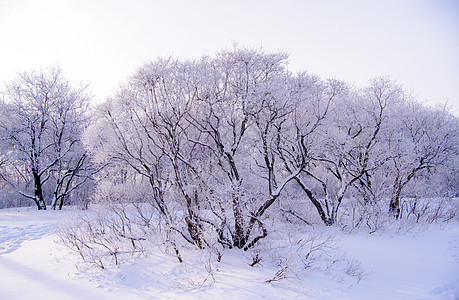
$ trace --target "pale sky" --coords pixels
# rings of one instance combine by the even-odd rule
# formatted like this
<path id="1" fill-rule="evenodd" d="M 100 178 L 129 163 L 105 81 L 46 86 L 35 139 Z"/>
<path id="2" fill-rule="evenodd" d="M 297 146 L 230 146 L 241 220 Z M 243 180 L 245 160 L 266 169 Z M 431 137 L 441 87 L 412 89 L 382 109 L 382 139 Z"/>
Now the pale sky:
<path id="1" fill-rule="evenodd" d="M 98 103 L 115 93 L 119 85 L 142 64 L 160 57 L 198 58 L 206 54 L 211 55 L 236 43 L 244 47 L 262 47 L 267 51 L 279 51 L 288 53 L 290 70 L 307 71 L 325 78 L 337 78 L 362 87 L 374 76 L 388 75 L 417 95 L 419 99 L 431 104 L 448 101 L 454 108 L 455 115 L 459 114 L 459 0 L 263 0 L 163 0 L 98 1 L 94 0 L 0 0 L 0 85 L 20 72 L 59 64 L 70 81 L 88 83 Z"/>

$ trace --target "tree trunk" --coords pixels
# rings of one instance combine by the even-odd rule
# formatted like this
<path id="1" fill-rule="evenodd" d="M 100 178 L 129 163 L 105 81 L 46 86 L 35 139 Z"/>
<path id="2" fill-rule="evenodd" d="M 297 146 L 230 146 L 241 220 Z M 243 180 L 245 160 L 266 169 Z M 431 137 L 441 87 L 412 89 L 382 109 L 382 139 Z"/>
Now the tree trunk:
<path id="1" fill-rule="evenodd" d="M 34 200 L 37 206 L 38 210 L 46 210 L 46 205 L 44 201 L 42 189 L 42 185 L 40 176 L 36 170 L 32 170 L 32 172 L 34 180 L 34 194 L 35 198 Z"/>
<path id="2" fill-rule="evenodd" d="M 322 220 L 326 226 L 330 226 L 333 225 L 333 219 L 327 216 L 319 201 L 316 199 L 312 193 L 304 184 L 299 178 L 295 178 L 297 182 L 306 194 L 316 208 L 317 211 Z"/>
<path id="3" fill-rule="evenodd" d="M 401 183 L 397 183 L 395 187 L 394 188 L 393 196 L 392 197 L 389 206 L 389 214 L 393 216 L 397 219 L 399 219 L 401 211 L 400 206 L 400 197 L 402 189 L 402 187 L 403 187 Z"/>
<path id="4" fill-rule="evenodd" d="M 58 209 L 61 210 L 62 210 L 62 209 L 64 202 L 64 197 L 61 197 L 59 204 L 59 205 Z"/>
<path id="5" fill-rule="evenodd" d="M 51 205 L 52 209 L 52 210 L 56 210 L 57 200 L 57 196 L 55 191 Z"/>
<path id="6" fill-rule="evenodd" d="M 420 171 L 426 167 L 421 160 L 420 164 L 416 168 L 412 169 L 410 173 L 406 176 L 406 179 L 403 179 L 403 176 L 397 175 L 394 185 L 394 187 L 391 200 L 389 206 L 389 213 L 395 217 L 398 220 L 401 216 L 400 199 L 402 190 L 406 184 L 408 184 L 415 175 L 416 174 Z"/>
<path id="7" fill-rule="evenodd" d="M 233 245 L 238 248 L 243 248 L 247 241 L 245 235 L 244 231 L 245 231 L 243 215 L 241 208 L 240 201 L 240 183 L 236 184 L 235 191 L 233 188 L 232 199 L 234 219 L 235 231 L 233 235 Z"/>
<path id="8" fill-rule="evenodd" d="M 64 195 L 61 195 L 59 196 L 55 193 L 53 197 L 53 200 L 51 205 L 53 210 L 56 210 L 56 207 L 58 207 L 58 210 L 62 210 L 63 205 L 64 201 Z"/>

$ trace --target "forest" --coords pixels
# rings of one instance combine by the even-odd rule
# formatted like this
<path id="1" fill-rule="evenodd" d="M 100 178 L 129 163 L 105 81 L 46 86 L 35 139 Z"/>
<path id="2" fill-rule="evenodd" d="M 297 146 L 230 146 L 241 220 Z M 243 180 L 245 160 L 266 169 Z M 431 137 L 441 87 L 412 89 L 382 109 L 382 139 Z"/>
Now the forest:
<path id="1" fill-rule="evenodd" d="M 3 86 L 0 101 L 0 208 L 33 206 L 40 210 L 61 210 L 63 206 L 98 207 L 99 214 L 82 216 L 60 232 L 63 242 L 78 253 L 83 259 L 103 268 L 109 263 L 118 264 L 123 256 L 145 252 L 149 242 L 161 243 L 180 263 L 184 260 L 182 248 L 211 249 L 219 261 L 226 249 L 252 249 L 282 226 L 298 230 L 321 227 L 336 227 L 346 231 L 361 230 L 372 233 L 386 226 L 410 226 L 458 220 L 459 119 L 444 107 L 427 107 L 395 81 L 387 77 L 372 78 L 366 87 L 357 87 L 335 79 L 324 79 L 306 72 L 292 73 L 288 67 L 288 54 L 236 47 L 194 60 L 157 59 L 140 67 L 103 104 L 93 105 L 89 87 L 72 85 L 58 67 L 22 73 Z M 253 265 L 257 264 L 258 256 L 253 256 Z"/>

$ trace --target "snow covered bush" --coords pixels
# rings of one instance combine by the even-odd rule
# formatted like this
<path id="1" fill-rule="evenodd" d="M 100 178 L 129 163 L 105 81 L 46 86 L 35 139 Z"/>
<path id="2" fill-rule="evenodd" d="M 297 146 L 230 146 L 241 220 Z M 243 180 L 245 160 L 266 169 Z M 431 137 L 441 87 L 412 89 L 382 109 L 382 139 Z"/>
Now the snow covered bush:
<path id="1" fill-rule="evenodd" d="M 360 281 L 365 276 L 365 271 L 360 267 L 359 262 L 354 259 L 348 259 L 343 251 L 339 246 L 339 231 L 324 227 L 298 226 L 291 223 L 279 223 L 281 217 L 270 217 L 266 225 L 270 233 L 266 238 L 262 240 L 245 254 L 247 265 L 256 268 L 263 268 L 273 270 L 271 277 L 266 278 L 266 282 L 271 283 L 284 280 L 302 280 L 308 277 L 312 273 L 319 273 L 342 280 L 346 277 L 352 280 Z"/>
<path id="2" fill-rule="evenodd" d="M 142 242 L 146 240 L 145 236 L 148 234 L 143 225 L 139 224 L 129 217 L 124 206 L 117 207 L 113 206 L 111 211 L 98 212 L 96 216 L 87 215 L 78 217 L 67 223 L 59 230 L 60 241 L 65 245 L 79 254 L 84 263 L 95 265 L 103 269 L 110 263 L 119 264 L 125 259 L 135 256 L 145 254 L 145 248 Z"/>
<path id="3" fill-rule="evenodd" d="M 401 210 L 399 218 L 395 223 L 391 214 L 387 214 L 387 208 L 391 200 L 387 198 L 379 201 L 370 205 L 362 203 L 353 199 L 349 199 L 343 206 L 339 224 L 342 229 L 348 232 L 356 230 L 363 230 L 371 234 L 380 231 L 395 230 L 401 232 L 408 231 L 414 229 L 422 229 L 431 224 L 443 224 L 449 222 L 458 222 L 458 209 L 459 199 L 451 197 L 425 198 L 415 198 L 405 197 L 401 199 Z"/>

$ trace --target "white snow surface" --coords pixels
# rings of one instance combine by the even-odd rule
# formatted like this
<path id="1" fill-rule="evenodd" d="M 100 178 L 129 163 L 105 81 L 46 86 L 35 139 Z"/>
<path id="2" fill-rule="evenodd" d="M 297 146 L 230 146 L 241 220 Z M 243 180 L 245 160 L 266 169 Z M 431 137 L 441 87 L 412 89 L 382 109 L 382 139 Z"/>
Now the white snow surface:
<path id="1" fill-rule="evenodd" d="M 349 259 L 358 260 L 365 276 L 359 281 L 352 277 L 334 275 L 312 268 L 300 276 L 288 276 L 284 279 L 269 283 L 265 281 L 274 276 L 279 269 L 266 258 L 265 263 L 249 268 L 247 253 L 239 250 L 226 250 L 220 263 L 211 261 L 214 281 L 206 270 L 209 261 L 204 252 L 190 251 L 184 254 L 185 263 L 179 264 L 175 258 L 158 250 L 148 257 L 133 259 L 118 266 L 111 266 L 103 270 L 95 268 L 82 268 L 77 255 L 57 242 L 56 228 L 65 220 L 77 212 L 70 209 L 62 211 L 37 211 L 30 208 L 0 209 L 0 300 L 25 299 L 229 299 L 459 299 L 459 223 L 449 224 L 442 227 L 432 227 L 426 230 L 402 234 L 386 233 L 365 234 L 361 233 L 348 234 L 339 232 L 337 243 Z M 330 229 L 336 236 L 336 229 Z"/>

